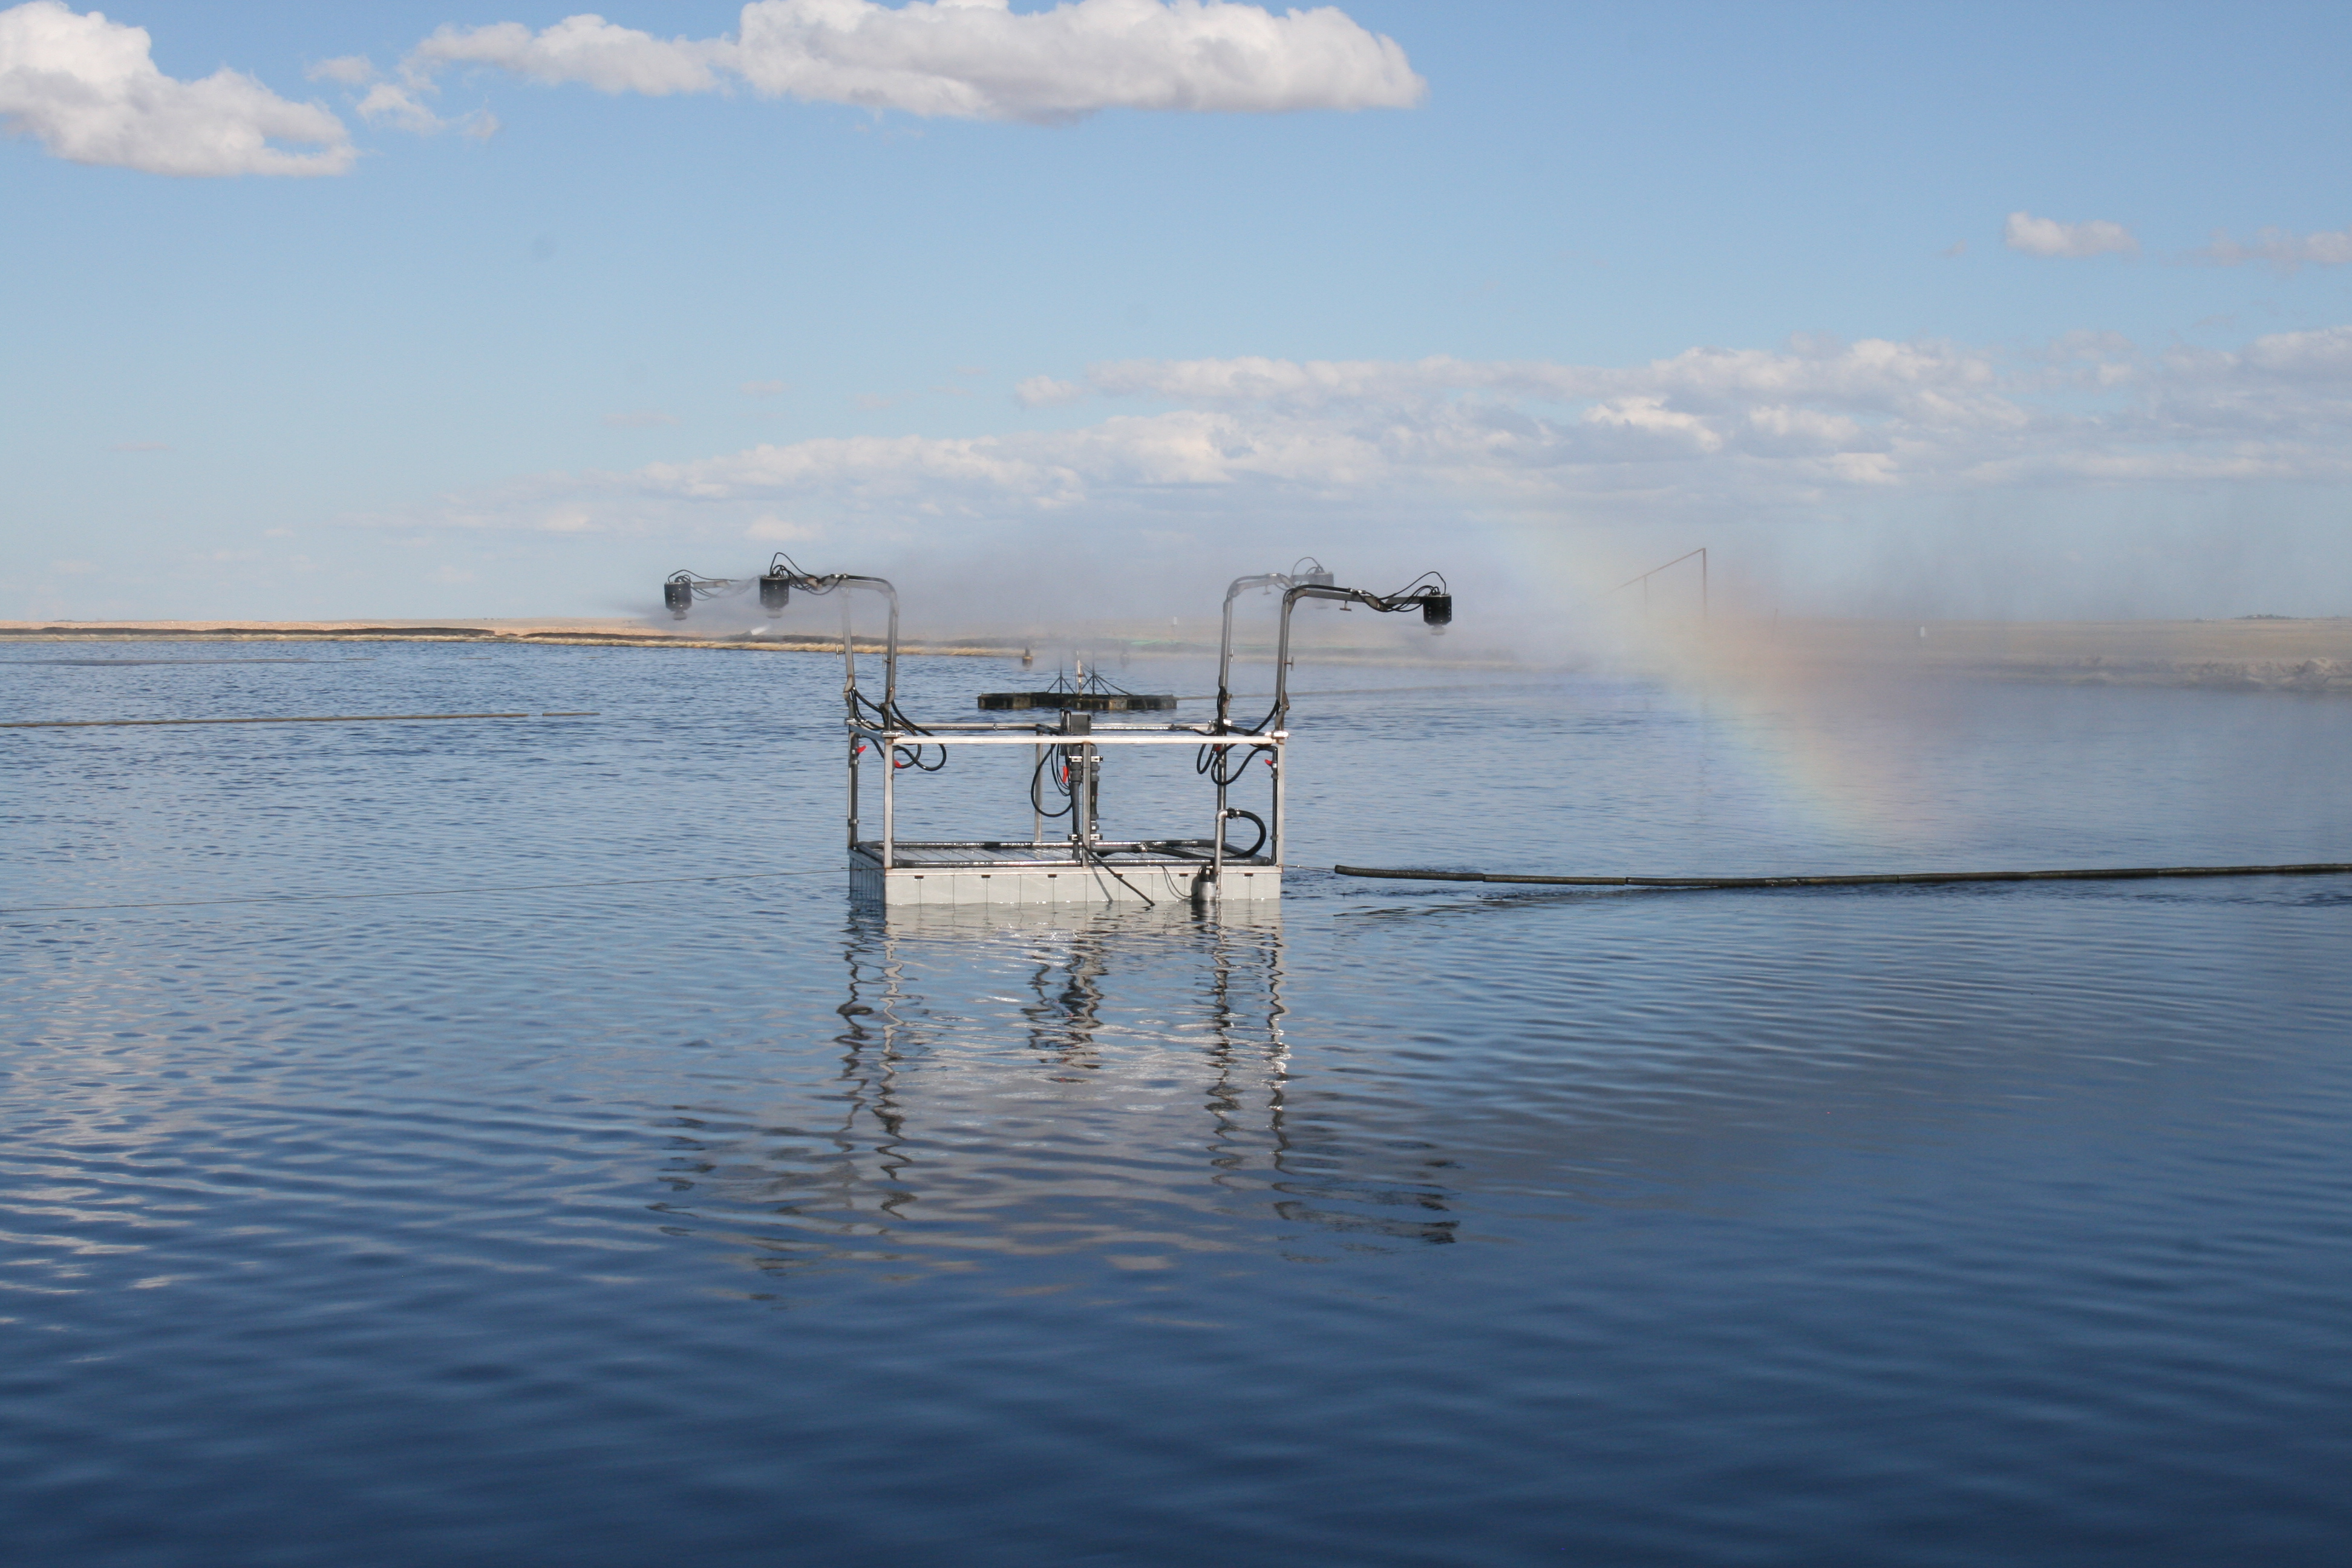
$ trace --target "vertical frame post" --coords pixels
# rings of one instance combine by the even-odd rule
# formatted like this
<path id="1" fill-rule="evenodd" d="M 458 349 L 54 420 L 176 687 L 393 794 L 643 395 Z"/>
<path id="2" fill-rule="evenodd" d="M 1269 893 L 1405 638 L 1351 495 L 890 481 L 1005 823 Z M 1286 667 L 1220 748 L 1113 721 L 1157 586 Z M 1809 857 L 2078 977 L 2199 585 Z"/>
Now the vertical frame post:
<path id="1" fill-rule="evenodd" d="M 1273 743 L 1272 759 L 1272 821 L 1269 837 L 1268 850 L 1274 865 L 1278 868 L 1284 865 L 1284 831 L 1286 805 L 1286 793 L 1284 777 L 1286 742 L 1277 738 Z"/>
<path id="2" fill-rule="evenodd" d="M 1221 897 L 1224 858 L 1224 827 L 1227 806 L 1227 785 L 1223 782 L 1224 771 L 1224 756 L 1215 755 L 1213 750 L 1213 767 L 1218 781 L 1215 793 L 1215 810 L 1212 826 L 1212 859 L 1211 886 L 1216 895 Z"/>
<path id="3" fill-rule="evenodd" d="M 893 867 L 895 860 L 895 737 L 887 733 L 879 745 L 883 784 L 881 853 L 883 868 L 886 873 Z"/>
<path id="4" fill-rule="evenodd" d="M 1066 745 L 1062 748 L 1063 759 L 1069 771 L 1072 808 L 1072 840 L 1082 851 L 1094 838 L 1087 765 L 1090 745 Z"/>
<path id="5" fill-rule="evenodd" d="M 1087 761 L 1086 784 L 1088 794 L 1088 812 L 1089 843 L 1098 843 L 1102 837 L 1099 826 L 1100 785 L 1104 755 L 1089 742 L 1084 752 Z"/>

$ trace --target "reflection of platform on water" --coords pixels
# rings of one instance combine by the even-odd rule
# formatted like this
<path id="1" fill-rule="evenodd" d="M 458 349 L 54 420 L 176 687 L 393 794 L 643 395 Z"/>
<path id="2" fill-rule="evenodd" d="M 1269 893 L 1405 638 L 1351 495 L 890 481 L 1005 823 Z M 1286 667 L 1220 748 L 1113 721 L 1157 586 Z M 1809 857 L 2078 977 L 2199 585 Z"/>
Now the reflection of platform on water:
<path id="1" fill-rule="evenodd" d="M 862 843 L 851 853 L 852 894 L 896 911 L 910 907 L 971 905 L 1013 906 L 1121 903 L 1182 903 L 1202 896 L 1203 879 L 1213 879 L 1220 899 L 1244 903 L 1280 898 L 1281 868 L 1270 855 L 1226 856 L 1218 877 L 1208 841 L 1165 840 L 1099 841 L 1083 850 L 1074 844 L 1003 841 L 898 843 L 887 873 L 877 844 Z"/>
<path id="2" fill-rule="evenodd" d="M 970 904 L 855 914 L 845 932 L 846 995 L 837 1005 L 837 1066 L 755 1106 L 726 1099 L 681 1108 L 666 1212 L 680 1226 L 722 1237 L 751 1269 L 775 1277 L 867 1267 L 1006 1269 L 1032 1288 L 1098 1278 L 1106 1257 L 1119 1269 L 1174 1268 L 1185 1256 L 1228 1253 L 1272 1226 L 1288 1252 L 1444 1245 L 1456 1239 L 1448 1157 L 1424 1142 L 1363 1140 L 1334 1085 L 1293 1108 L 1279 901 L 1268 900 L 1208 919 L 1183 905 L 1078 909 Z"/>

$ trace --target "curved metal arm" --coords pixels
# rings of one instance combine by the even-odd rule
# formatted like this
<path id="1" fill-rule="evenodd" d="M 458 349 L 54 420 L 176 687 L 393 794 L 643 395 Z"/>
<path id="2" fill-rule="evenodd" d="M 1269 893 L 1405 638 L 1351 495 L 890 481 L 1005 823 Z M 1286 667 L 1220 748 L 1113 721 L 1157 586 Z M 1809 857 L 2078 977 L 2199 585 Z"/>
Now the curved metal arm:
<path id="1" fill-rule="evenodd" d="M 1232 696 L 1230 676 L 1233 648 L 1234 602 L 1241 594 L 1255 588 L 1279 586 L 1287 589 L 1294 580 L 1283 574 L 1269 574 L 1236 578 L 1229 586 L 1224 595 L 1214 723 L 1221 731 L 1228 726 Z"/>
<path id="2" fill-rule="evenodd" d="M 798 584 L 812 592 L 825 593 L 841 586 L 856 587 L 881 593 L 887 600 L 888 613 L 885 656 L 885 693 L 881 708 L 886 716 L 895 714 L 899 636 L 899 602 L 894 585 L 884 578 L 844 574 L 823 577 L 804 576 Z M 845 700 L 853 720 L 857 717 L 857 691 L 852 627 L 847 601 L 844 603 Z"/>
<path id="3" fill-rule="evenodd" d="M 881 594 L 887 600 L 888 615 L 885 653 L 885 694 L 879 709 L 887 722 L 895 715 L 899 634 L 899 605 L 895 586 L 886 578 L 850 574 L 818 574 L 803 572 L 780 552 L 763 582 L 780 582 L 811 594 L 824 595 L 843 587 L 860 588 Z M 853 624 L 849 602 L 845 597 L 843 604 L 844 700 L 851 721 L 859 718 Z"/>
<path id="4" fill-rule="evenodd" d="M 895 714 L 899 633 L 899 606 L 895 586 L 886 578 L 850 574 L 818 574 L 803 572 L 780 552 L 757 581 L 761 589 L 763 607 L 781 609 L 792 588 L 821 595 L 843 587 L 861 588 L 884 595 L 888 604 L 884 699 L 879 707 L 885 715 Z M 693 599 L 743 593 L 755 580 L 701 578 L 684 569 L 665 581 L 665 600 L 675 619 L 685 619 Z M 843 605 L 844 696 L 851 719 L 858 718 L 853 626 L 846 598 Z M 772 587 L 784 590 L 772 604 L 769 595 Z"/>
<path id="5" fill-rule="evenodd" d="M 1393 595 L 1379 595 L 1363 590 L 1306 583 L 1288 588 L 1284 595 L 1277 644 L 1275 705 L 1269 719 L 1272 730 L 1286 730 L 1289 704 L 1286 687 L 1290 660 L 1289 651 L 1292 613 L 1297 601 L 1307 598 L 1326 599 L 1362 605 L 1384 615 L 1419 607 L 1431 628 L 1440 629 L 1451 622 L 1452 596 L 1441 576 L 1435 583 L 1421 583 Z"/>
<path id="6" fill-rule="evenodd" d="M 1328 587 L 1334 583 L 1334 575 L 1310 556 L 1295 563 L 1289 573 L 1260 574 L 1237 578 L 1230 584 L 1223 599 L 1215 724 L 1221 732 L 1228 727 L 1232 695 L 1230 679 L 1233 647 L 1234 603 L 1240 595 L 1254 588 L 1280 587 L 1286 590 L 1300 584 Z"/>

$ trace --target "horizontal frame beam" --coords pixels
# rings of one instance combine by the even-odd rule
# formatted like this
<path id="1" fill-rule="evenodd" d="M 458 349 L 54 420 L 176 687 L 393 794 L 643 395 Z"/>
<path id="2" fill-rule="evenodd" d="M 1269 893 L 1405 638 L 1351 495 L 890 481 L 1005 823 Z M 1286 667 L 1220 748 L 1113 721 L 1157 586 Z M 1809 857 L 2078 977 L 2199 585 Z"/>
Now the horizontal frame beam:
<path id="1" fill-rule="evenodd" d="M 852 733 L 881 744 L 914 746 L 982 745 L 1057 746 L 1159 745 L 1201 746 L 1205 745 L 1251 746 L 1266 744 L 1280 745 L 1288 738 L 1286 732 L 1223 736 L 1194 733 L 1126 733 L 1118 731 L 1064 734 L 1056 732 L 1003 735 L 983 735 L 883 731 L 856 728 Z"/>

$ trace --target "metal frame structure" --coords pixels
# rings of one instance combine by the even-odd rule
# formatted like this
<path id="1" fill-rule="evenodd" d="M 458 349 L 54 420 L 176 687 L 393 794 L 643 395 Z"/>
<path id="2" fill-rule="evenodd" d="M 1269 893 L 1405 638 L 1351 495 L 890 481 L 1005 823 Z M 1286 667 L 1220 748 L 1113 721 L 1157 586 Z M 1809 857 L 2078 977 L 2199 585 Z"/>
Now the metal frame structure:
<path id="1" fill-rule="evenodd" d="M 1451 619 L 1451 594 L 1433 574 L 1387 595 L 1337 585 L 1332 574 L 1309 560 L 1287 573 L 1237 578 L 1225 592 L 1215 715 L 1208 723 L 1103 722 L 1096 712 L 1063 710 L 1053 720 L 916 723 L 898 705 L 899 617 L 896 588 L 885 579 L 847 574 L 808 574 L 781 553 L 758 580 L 763 610 L 781 612 L 794 590 L 812 596 L 842 593 L 846 784 L 845 843 L 852 897 L 887 908 L 919 905 L 1161 903 L 1279 898 L 1286 817 L 1285 772 L 1292 615 L 1302 599 L 1333 600 L 1390 613 L 1418 607 L 1433 631 Z M 897 773 L 905 770 L 938 771 L 952 746 L 1028 746 L 1032 752 L 1033 836 L 1027 840 L 901 841 L 897 833 Z M 1200 838 L 1105 839 L 1100 832 L 1100 784 L 1106 747 L 1190 746 L 1216 789 L 1210 833 Z M 1238 725 L 1231 719 L 1234 602 L 1245 591 L 1282 589 L 1274 707 L 1255 726 Z M 882 695 L 877 702 L 859 687 L 850 588 L 879 593 L 888 605 Z M 751 584 L 679 572 L 665 584 L 666 602 L 681 618 L 694 599 L 742 592 Z M 1247 763 L 1263 755 L 1269 764 L 1270 803 L 1266 818 L 1231 805 L 1230 791 Z M 862 817 L 862 772 L 870 748 L 881 765 L 879 833 L 867 837 Z M 1040 786 L 1050 765 L 1056 789 L 1066 789 L 1067 837 L 1049 839 Z M 1236 818 L 1258 825 L 1260 839 L 1244 850 L 1226 842 L 1226 826 Z M 923 761 L 930 748 L 940 749 L 940 763 Z"/>
<path id="2" fill-rule="evenodd" d="M 848 847 L 852 892 L 863 900 L 898 905 L 997 903 L 1018 904 L 1192 901 L 1277 898 L 1280 890 L 1284 748 L 1289 737 L 1279 731 L 1252 736 L 1251 753 L 1270 756 L 1273 807 L 1260 841 L 1243 851 L 1224 840 L 1224 825 L 1241 813 L 1227 805 L 1226 783 L 1219 784 L 1212 834 L 1204 837 L 1113 840 L 1101 836 L 1099 801 L 1102 764 L 1108 748 L 1139 746 L 1214 746 L 1216 731 L 1206 724 L 1100 725 L 1093 714 L 1069 713 L 1055 723 L 967 723 L 926 725 L 919 731 L 854 721 L 850 724 Z M 1048 839 L 1044 812 L 1033 809 L 1033 833 L 1028 840 L 904 841 L 896 835 L 896 782 L 901 752 L 913 746 L 1009 746 L 1031 747 L 1034 780 L 1050 765 L 1068 781 L 1072 821 L 1066 838 Z M 862 742 L 890 761 L 881 781 L 879 836 L 865 838 L 859 815 Z"/>

